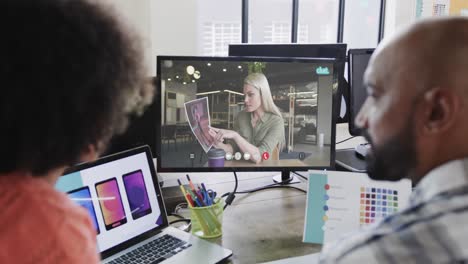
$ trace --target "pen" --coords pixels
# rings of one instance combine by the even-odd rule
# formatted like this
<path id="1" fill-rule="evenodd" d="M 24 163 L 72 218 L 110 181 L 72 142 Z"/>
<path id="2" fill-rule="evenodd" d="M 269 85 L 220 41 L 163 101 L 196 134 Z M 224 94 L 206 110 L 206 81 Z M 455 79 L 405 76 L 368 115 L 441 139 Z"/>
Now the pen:
<path id="1" fill-rule="evenodd" d="M 202 188 L 204 196 L 205 196 L 206 201 L 207 205 L 212 205 L 212 201 L 209 196 L 205 186 L 204 183 L 201 183 Z"/>
<path id="2" fill-rule="evenodd" d="M 190 195 L 195 203 L 198 207 L 202 207 L 202 205 L 199 201 L 199 200 L 195 194 L 189 189 L 189 190 L 186 191 L 190 194 Z"/>
<path id="3" fill-rule="evenodd" d="M 177 179 L 179 186 L 184 196 L 186 196 L 186 192 L 185 189 L 182 184 L 180 180 L 181 179 Z"/>
<path id="4" fill-rule="evenodd" d="M 186 176 L 188 180 L 190 187 L 191 188 L 194 193 L 195 191 L 195 187 L 192 182 L 188 174 L 186 174 Z"/>
<path id="5" fill-rule="evenodd" d="M 206 200 L 206 198 L 203 191 L 200 186 L 200 185 L 197 184 L 197 193 L 200 194 L 201 197 L 203 201 L 207 206 L 208 204 Z"/>
<path id="6" fill-rule="evenodd" d="M 200 188 L 200 192 L 203 194 L 204 200 L 207 205 L 208 206 L 212 205 L 212 202 L 208 194 L 205 189 L 206 188 L 202 188 L 201 190 Z M 204 185 L 203 182 L 202 185 Z"/>
<path id="7" fill-rule="evenodd" d="M 195 193 L 198 199 L 203 206 L 206 206 L 206 203 L 204 201 L 202 196 L 199 191 L 196 191 Z"/>
<path id="8" fill-rule="evenodd" d="M 195 205 L 190 195 L 191 194 L 186 193 L 185 197 L 188 203 L 191 207 L 195 207 Z"/>

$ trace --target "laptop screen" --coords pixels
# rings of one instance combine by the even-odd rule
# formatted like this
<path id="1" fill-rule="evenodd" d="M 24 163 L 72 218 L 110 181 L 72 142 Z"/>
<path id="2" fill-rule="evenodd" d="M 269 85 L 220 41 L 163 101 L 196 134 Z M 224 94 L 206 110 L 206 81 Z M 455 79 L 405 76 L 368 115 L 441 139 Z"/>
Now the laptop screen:
<path id="1" fill-rule="evenodd" d="M 69 173 L 60 177 L 56 185 L 57 189 L 68 194 L 71 199 L 86 209 L 90 216 L 97 234 L 98 251 L 103 252 L 146 232 L 164 224 L 162 212 L 164 207 L 160 205 L 156 192 L 148 157 L 146 152 L 127 151 L 122 153 L 107 157 L 92 163 L 80 165 Z M 139 148 L 145 150 L 147 148 Z"/>

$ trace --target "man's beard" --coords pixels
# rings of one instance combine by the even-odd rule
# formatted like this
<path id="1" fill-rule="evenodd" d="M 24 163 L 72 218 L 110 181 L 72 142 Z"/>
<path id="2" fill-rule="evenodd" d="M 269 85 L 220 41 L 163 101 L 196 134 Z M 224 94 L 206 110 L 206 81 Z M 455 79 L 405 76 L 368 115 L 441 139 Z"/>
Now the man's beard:
<path id="1" fill-rule="evenodd" d="M 374 145 L 370 136 L 365 130 L 363 135 L 372 146 L 372 151 L 366 155 L 367 172 L 370 178 L 376 180 L 382 180 L 397 181 L 403 178 L 409 178 L 412 171 L 415 167 L 417 162 L 416 152 L 414 142 L 415 137 L 413 132 L 411 118 L 403 130 L 395 136 L 386 141 L 383 145 L 379 146 Z"/>

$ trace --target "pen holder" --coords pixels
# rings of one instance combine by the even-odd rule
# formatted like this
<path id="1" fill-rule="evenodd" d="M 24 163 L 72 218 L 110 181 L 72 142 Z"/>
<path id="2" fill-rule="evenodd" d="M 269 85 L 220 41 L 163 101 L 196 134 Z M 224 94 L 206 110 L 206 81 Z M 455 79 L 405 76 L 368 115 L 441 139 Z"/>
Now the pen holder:
<path id="1" fill-rule="evenodd" d="M 191 223 L 192 225 L 191 230 L 192 234 L 202 238 L 213 238 L 218 237 L 222 235 L 222 226 L 223 212 L 224 200 L 219 198 L 218 197 L 213 205 L 204 207 L 190 207 L 191 219 Z"/>

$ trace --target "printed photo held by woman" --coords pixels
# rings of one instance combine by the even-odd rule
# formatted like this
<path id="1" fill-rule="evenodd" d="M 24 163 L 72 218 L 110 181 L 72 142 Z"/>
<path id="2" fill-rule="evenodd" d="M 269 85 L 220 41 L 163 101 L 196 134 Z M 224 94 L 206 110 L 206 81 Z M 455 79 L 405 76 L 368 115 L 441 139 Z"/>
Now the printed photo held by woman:
<path id="1" fill-rule="evenodd" d="M 222 129 L 211 127 L 210 134 L 215 138 L 214 147 L 222 149 L 231 154 L 238 152 L 250 154 L 250 161 L 259 164 L 262 160 L 262 158 L 279 159 L 279 153 L 283 146 L 285 141 L 285 136 L 284 121 L 280 111 L 273 101 L 269 84 L 267 79 L 263 73 L 252 73 L 245 78 L 243 88 L 245 108 L 237 116 L 234 122 L 233 130 Z"/>
<path id="2" fill-rule="evenodd" d="M 208 104 L 208 99 L 205 97 L 199 99 L 193 100 L 185 103 L 185 107 L 187 118 L 193 133 L 206 153 L 210 149 L 213 144 L 213 137 L 209 134 L 210 122 Z"/>

